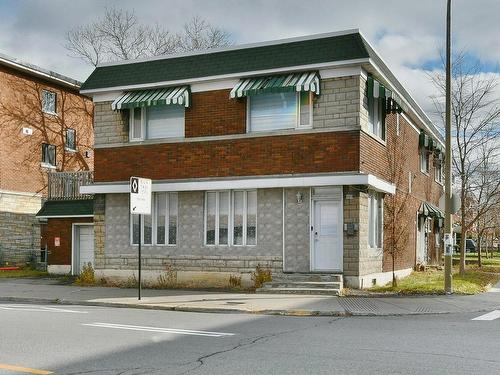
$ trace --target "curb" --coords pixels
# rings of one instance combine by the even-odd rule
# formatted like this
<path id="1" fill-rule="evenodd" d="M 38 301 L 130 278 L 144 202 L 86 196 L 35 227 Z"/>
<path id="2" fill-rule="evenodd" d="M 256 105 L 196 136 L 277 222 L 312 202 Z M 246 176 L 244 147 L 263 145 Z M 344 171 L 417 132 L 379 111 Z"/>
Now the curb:
<path id="1" fill-rule="evenodd" d="M 0 297 L 0 302 L 42 303 L 64 305 L 73 305 L 116 308 L 125 308 L 149 310 L 202 313 L 237 314 L 247 314 L 277 316 L 304 317 L 351 317 L 355 316 L 362 317 L 395 317 L 425 315 L 439 315 L 457 313 L 478 313 L 491 311 L 492 307 L 466 311 L 447 311 L 419 312 L 411 311 L 400 313 L 386 313 L 364 312 L 344 310 L 343 311 L 325 310 L 275 310 L 271 309 L 261 310 L 250 310 L 239 308 L 219 308 L 201 307 L 179 306 L 146 305 L 134 304 L 91 301 L 85 300 L 81 301 L 71 300 L 65 300 L 46 298 L 20 297 Z"/>

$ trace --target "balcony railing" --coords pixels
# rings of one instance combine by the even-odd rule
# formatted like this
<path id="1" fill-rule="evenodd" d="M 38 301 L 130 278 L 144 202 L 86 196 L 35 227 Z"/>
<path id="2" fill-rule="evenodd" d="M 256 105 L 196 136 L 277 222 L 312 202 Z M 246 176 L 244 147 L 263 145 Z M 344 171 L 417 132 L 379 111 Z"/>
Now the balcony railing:
<path id="1" fill-rule="evenodd" d="M 80 186 L 88 185 L 93 183 L 93 171 L 80 171 L 76 172 L 52 172 L 48 173 L 48 200 L 63 200 L 86 199 L 92 198 L 92 195 L 84 194 L 80 194 L 79 190 Z"/>

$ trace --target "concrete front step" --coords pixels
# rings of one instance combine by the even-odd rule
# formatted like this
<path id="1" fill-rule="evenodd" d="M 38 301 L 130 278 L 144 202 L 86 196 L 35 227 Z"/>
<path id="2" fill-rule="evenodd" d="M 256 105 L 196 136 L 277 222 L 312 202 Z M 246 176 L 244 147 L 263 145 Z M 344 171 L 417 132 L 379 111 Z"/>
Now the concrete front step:
<path id="1" fill-rule="evenodd" d="M 275 275 L 272 281 L 265 283 L 262 287 L 257 290 L 257 293 L 267 293 L 284 294 L 288 293 L 299 294 L 339 295 L 342 293 L 343 281 L 342 274 L 301 273 L 282 273 L 284 274 Z"/>
<path id="2" fill-rule="evenodd" d="M 315 288 L 320 289 L 336 289 L 341 290 L 342 286 L 340 282 L 325 282 L 303 281 L 292 281 L 278 280 L 274 281 L 268 282 L 263 285 L 263 288 L 300 288 L 311 289 Z"/>
<path id="3" fill-rule="evenodd" d="M 279 294 L 298 294 L 319 295 L 326 295 L 337 296 L 341 294 L 340 290 L 338 289 L 304 288 L 261 288 L 256 290 L 258 293 Z"/>
<path id="4" fill-rule="evenodd" d="M 342 283 L 343 279 L 341 274 L 331 274 L 309 273 L 285 273 L 273 276 L 273 281 L 282 281 L 282 280 L 298 282 L 300 281 L 309 282 L 338 282 Z"/>

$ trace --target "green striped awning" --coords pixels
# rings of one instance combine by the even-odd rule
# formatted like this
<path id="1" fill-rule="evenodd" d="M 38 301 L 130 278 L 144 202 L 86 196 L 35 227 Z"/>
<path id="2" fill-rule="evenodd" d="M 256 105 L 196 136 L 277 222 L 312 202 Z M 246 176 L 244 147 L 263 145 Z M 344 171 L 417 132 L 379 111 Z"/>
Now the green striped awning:
<path id="1" fill-rule="evenodd" d="M 320 94 L 320 78 L 318 72 L 305 72 L 301 73 L 296 73 L 285 75 L 267 76 L 261 77 L 247 78 L 242 80 L 231 90 L 230 95 L 231 98 L 238 98 L 246 96 L 269 92 L 274 92 L 295 91 L 299 92 L 304 91 L 311 91 L 318 95 Z"/>
<path id="2" fill-rule="evenodd" d="M 177 87 L 173 87 L 127 92 L 115 100 L 112 104 L 112 109 L 116 110 L 151 106 L 162 105 L 169 105 L 173 104 L 182 105 L 186 107 L 190 107 L 190 90 L 188 86 L 181 86 Z"/>
<path id="3" fill-rule="evenodd" d="M 439 208 L 428 202 L 422 202 L 422 203 L 420 207 L 419 212 L 422 216 L 431 217 L 438 219 L 440 218 L 444 218 L 444 214 L 443 213 Z"/>

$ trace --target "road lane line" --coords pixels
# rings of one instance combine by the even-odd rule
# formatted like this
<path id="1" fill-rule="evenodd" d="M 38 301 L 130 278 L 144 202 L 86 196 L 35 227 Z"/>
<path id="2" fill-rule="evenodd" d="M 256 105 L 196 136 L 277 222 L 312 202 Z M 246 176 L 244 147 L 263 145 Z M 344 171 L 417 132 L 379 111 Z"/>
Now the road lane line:
<path id="1" fill-rule="evenodd" d="M 5 364 L 0 364 L 0 369 L 3 369 L 18 372 L 33 374 L 44 375 L 53 374 L 53 372 L 49 371 L 36 369 L 23 367 Z"/>
<path id="2" fill-rule="evenodd" d="M 102 328 L 120 329 L 125 330 L 140 331 L 162 333 L 168 333 L 186 335 L 191 335 L 213 337 L 223 337 L 232 336 L 235 334 L 231 333 L 205 331 L 191 330 L 171 328 L 167 328 L 146 326 L 140 326 L 119 324 L 109 323 L 102 323 L 96 322 L 94 323 L 84 323 L 81 325 Z"/>
<path id="3" fill-rule="evenodd" d="M 53 307 L 34 305 L 18 305 L 4 304 L 0 304 L 0 310 L 26 311 L 33 312 L 48 312 L 65 313 L 69 313 L 84 314 L 89 313 L 86 311 L 81 311 L 65 309 Z"/>
<path id="4" fill-rule="evenodd" d="M 500 310 L 495 310 L 491 312 L 490 312 L 472 319 L 470 320 L 489 321 L 494 320 L 500 318 Z"/>

